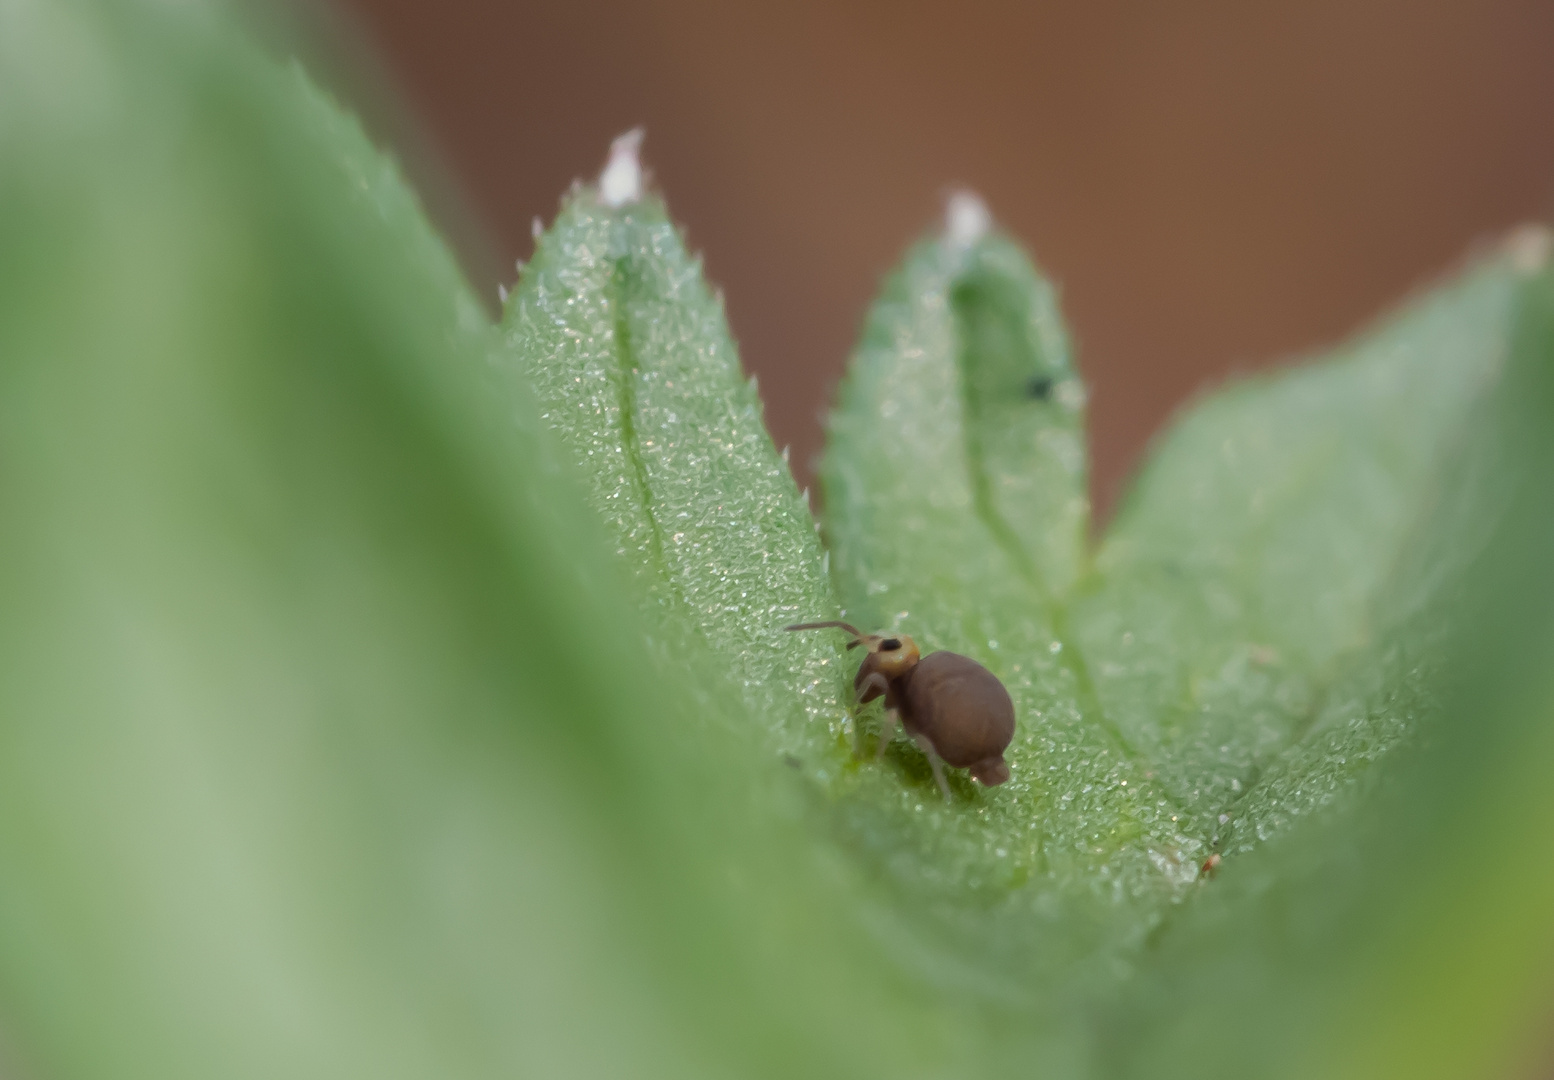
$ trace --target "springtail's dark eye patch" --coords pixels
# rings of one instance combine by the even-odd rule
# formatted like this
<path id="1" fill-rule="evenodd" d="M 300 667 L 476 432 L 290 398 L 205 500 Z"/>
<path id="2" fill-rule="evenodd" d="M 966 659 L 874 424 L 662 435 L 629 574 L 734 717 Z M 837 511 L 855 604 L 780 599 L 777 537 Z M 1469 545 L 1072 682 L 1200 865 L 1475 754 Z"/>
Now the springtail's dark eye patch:
<path id="1" fill-rule="evenodd" d="M 899 639 L 891 638 L 883 640 L 880 647 L 882 651 L 893 651 L 901 648 L 901 643 Z"/>

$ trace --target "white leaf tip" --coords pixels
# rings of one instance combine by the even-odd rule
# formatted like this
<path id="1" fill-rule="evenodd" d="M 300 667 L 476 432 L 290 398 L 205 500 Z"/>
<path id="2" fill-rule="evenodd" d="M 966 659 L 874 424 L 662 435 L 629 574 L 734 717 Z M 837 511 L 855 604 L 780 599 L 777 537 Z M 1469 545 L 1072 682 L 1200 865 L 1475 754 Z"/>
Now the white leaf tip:
<path id="1" fill-rule="evenodd" d="M 640 150 L 645 134 L 645 129 L 639 126 L 619 136 L 612 142 L 608 161 L 600 175 L 598 184 L 601 200 L 609 207 L 618 208 L 640 200 L 643 193 L 643 176 L 640 158 Z"/>
<path id="2" fill-rule="evenodd" d="M 991 214 L 985 202 L 976 193 L 962 188 L 951 193 L 946 201 L 945 222 L 945 238 L 950 245 L 960 248 L 967 248 L 979 241 L 990 231 L 992 224 Z"/>
<path id="3" fill-rule="evenodd" d="M 1509 257 L 1514 269 L 1524 274 L 1537 273 L 1547 265 L 1554 250 L 1554 237 L 1549 228 L 1540 224 L 1524 224 L 1513 229 L 1504 239 L 1504 249 Z"/>

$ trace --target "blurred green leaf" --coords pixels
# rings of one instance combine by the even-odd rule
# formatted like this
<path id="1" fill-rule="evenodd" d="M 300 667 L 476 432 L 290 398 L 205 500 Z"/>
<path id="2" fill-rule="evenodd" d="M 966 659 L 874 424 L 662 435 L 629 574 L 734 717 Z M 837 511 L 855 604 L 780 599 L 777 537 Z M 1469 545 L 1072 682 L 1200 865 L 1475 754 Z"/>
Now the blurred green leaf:
<path id="1" fill-rule="evenodd" d="M 1415 710 L 1397 723 L 1408 739 L 1369 767 L 1368 784 L 1334 786 L 1318 753 L 1291 762 L 1285 776 L 1310 762 L 1311 803 L 1328 803 L 1327 813 L 1291 815 L 1266 843 L 1233 864 L 1159 936 L 1143 974 L 1106 1011 L 1105 1026 L 1129 1036 L 1110 1047 L 1107 1072 L 1129 1076 L 1225 1075 L 1453 1077 L 1538 1075 L 1547 1053 L 1548 974 L 1554 961 L 1554 883 L 1546 825 L 1554 811 L 1547 776 L 1554 757 L 1554 577 L 1547 565 L 1554 534 L 1554 329 L 1554 278 L 1545 269 L 1512 296 L 1515 328 L 1506 365 L 1485 373 L 1493 389 L 1482 397 L 1437 470 L 1421 530 L 1390 576 L 1384 612 L 1401 656 L 1382 654 L 1368 679 L 1382 690 L 1316 742 L 1334 749 L 1402 700 Z M 1512 262 L 1528 263 L 1526 242 L 1513 246 Z"/>
<path id="2" fill-rule="evenodd" d="M 1099 706 L 1138 755 L 1156 769 L 1173 797 L 1200 818 L 1199 831 L 1220 833 L 1227 850 L 1250 844 L 1333 797 L 1344 781 L 1372 763 L 1410 729 L 1409 704 L 1370 699 L 1403 690 L 1401 662 L 1375 680 L 1399 642 L 1401 605 L 1417 605 L 1440 571 L 1405 558 L 1440 492 L 1444 466 L 1461 450 L 1471 422 L 1484 420 L 1485 398 L 1505 366 L 1515 296 L 1526 275 L 1514 251 L 1487 258 L 1457 281 L 1432 290 L 1324 362 L 1233 384 L 1189 412 L 1159 446 L 1104 540 L 1074 616 L 1076 637 L 1093 671 Z"/>
<path id="3" fill-rule="evenodd" d="M 487 366 L 492 332 L 396 171 L 323 95 L 234 36 L 222 15 L 192 7 L 46 2 L 7 5 L 0 51 L 0 589 L 0 1028 L 20 1074 L 42 1076 L 229 1076 L 792 1075 L 861 1059 L 847 1028 L 884 1029 L 882 1003 L 859 992 L 860 964 L 813 854 L 793 845 L 792 817 L 743 766 L 748 756 L 704 721 L 678 672 L 654 670 L 606 543 L 524 385 Z M 928 1024 L 919 1037 L 869 1044 L 868 1060 L 897 1071 L 937 1036 Z"/>

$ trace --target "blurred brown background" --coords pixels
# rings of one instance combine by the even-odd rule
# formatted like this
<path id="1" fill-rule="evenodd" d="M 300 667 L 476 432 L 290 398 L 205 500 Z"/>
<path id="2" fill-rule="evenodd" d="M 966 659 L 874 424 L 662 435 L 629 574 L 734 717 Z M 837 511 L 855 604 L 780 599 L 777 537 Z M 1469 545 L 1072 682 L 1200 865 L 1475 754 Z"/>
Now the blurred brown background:
<path id="1" fill-rule="evenodd" d="M 1039 2 L 718 4 L 690 1 L 511 3 L 500 0 L 341 0 L 396 80 L 467 195 L 496 259 L 470 258 L 490 296 L 529 252 L 531 217 L 550 218 L 570 180 L 598 170 L 610 137 L 640 122 L 649 130 L 645 157 L 726 299 L 747 368 L 759 374 L 770 428 L 807 483 L 824 408 L 879 279 L 918 232 L 935 220 L 950 185 L 973 186 L 1059 283 L 1092 390 L 1093 489 L 1108 506 L 1149 438 L 1180 403 L 1208 382 L 1334 341 L 1499 229 L 1554 210 L 1554 4 L 1540 0 L 1317 0 L 1290 6 L 1222 0 L 1192 3 Z"/>

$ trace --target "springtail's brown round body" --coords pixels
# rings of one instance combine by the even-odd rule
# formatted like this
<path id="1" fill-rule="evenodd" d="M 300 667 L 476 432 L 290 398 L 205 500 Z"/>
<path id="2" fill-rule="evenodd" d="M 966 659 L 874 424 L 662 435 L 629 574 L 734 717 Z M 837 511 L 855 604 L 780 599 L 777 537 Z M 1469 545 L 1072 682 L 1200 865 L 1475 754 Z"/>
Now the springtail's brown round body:
<path id="1" fill-rule="evenodd" d="M 898 721 L 925 752 L 944 798 L 952 797 L 940 762 L 969 770 L 972 777 L 988 787 L 1008 781 L 1010 773 L 1003 754 L 1012 739 L 1015 726 L 1014 706 L 1003 684 L 989 671 L 971 658 L 943 650 L 923 657 L 909 636 L 865 635 L 846 622 L 827 621 L 787 626 L 790 631 L 836 627 L 854 635 L 848 649 L 862 645 L 868 650 L 853 682 L 859 704 L 885 697 L 886 719 L 876 758 L 881 757 Z"/>

